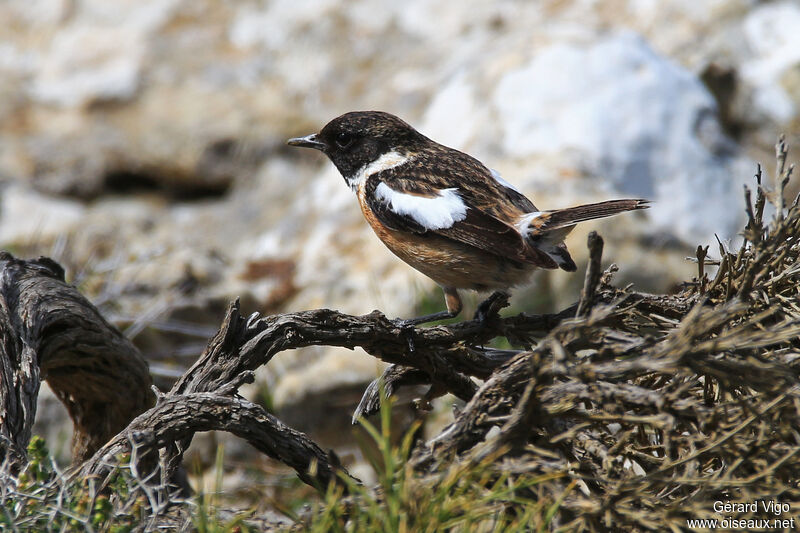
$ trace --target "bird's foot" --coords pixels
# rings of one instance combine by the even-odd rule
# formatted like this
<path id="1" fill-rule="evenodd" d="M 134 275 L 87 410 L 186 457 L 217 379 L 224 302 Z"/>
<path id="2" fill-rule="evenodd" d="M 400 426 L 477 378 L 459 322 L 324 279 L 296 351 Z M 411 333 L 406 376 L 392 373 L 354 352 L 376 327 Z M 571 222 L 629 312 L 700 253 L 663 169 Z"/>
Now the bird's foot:
<path id="1" fill-rule="evenodd" d="M 481 326 L 486 326 L 493 317 L 498 316 L 501 309 L 509 305 L 509 293 L 502 291 L 496 291 L 479 305 L 474 315 L 473 320 L 479 321 Z"/>
<path id="2" fill-rule="evenodd" d="M 397 319 L 391 320 L 392 325 L 400 329 L 401 335 L 405 340 L 408 348 L 409 353 L 413 353 L 415 349 L 413 338 L 414 329 L 417 324 L 413 319 L 401 319 Z"/>

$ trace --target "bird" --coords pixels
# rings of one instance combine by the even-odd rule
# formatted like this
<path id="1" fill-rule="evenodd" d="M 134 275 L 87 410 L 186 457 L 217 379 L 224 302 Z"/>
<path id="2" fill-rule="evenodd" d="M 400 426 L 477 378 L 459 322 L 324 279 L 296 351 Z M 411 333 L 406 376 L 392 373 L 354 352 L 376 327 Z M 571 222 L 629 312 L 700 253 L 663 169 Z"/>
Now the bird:
<path id="1" fill-rule="evenodd" d="M 394 255 L 438 284 L 444 292 L 446 310 L 402 321 L 405 327 L 457 317 L 464 307 L 458 290 L 495 291 L 479 307 L 475 317 L 485 320 L 492 303 L 509 295 L 512 288 L 527 283 L 537 269 L 560 269 L 573 273 L 577 268 L 563 241 L 577 223 L 650 207 L 646 199 L 619 199 L 541 212 L 520 190 L 472 156 L 433 141 L 396 116 L 382 111 L 353 111 L 334 118 L 317 133 L 289 139 L 288 145 L 319 150 L 327 156 L 356 195 L 363 215 L 376 234 Z"/>

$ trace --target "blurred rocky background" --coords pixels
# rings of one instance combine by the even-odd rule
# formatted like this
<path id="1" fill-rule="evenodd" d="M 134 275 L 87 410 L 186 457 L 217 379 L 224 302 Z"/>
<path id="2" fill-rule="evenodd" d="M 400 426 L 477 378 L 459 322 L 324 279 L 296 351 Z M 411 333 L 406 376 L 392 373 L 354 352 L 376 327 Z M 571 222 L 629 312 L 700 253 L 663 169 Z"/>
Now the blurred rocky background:
<path id="1" fill-rule="evenodd" d="M 72 281 L 142 348 L 162 389 L 199 354 L 231 298 L 241 297 L 244 310 L 269 313 L 329 306 L 355 315 L 379 309 L 394 317 L 442 308 L 440 291 L 385 250 L 365 223 L 348 187 L 321 154 L 285 147 L 286 138 L 315 132 L 330 119 L 349 110 L 379 109 L 397 114 L 437 141 L 473 154 L 529 195 L 541 209 L 625 196 L 652 198 L 654 208 L 594 225 L 607 240 L 605 259 L 620 264 L 619 283 L 634 282 L 642 289 L 664 291 L 692 275 L 696 267 L 685 259 L 697 244 L 735 238 L 744 218 L 738 207 L 743 187 L 762 160 L 769 174 L 775 138 L 783 131 L 792 146 L 800 146 L 800 5 L 797 1 L 715 0 L 388 1 L 280 0 L 226 2 L 218 0 L 8 0 L 0 3 L 0 211 L 0 246 L 22 256 L 48 255 L 64 264 Z M 288 422 L 348 456 L 352 443 L 347 419 L 365 384 L 379 373 L 379 364 L 361 352 L 325 348 L 280 355 L 249 390 Z M 543 273 L 513 300 L 515 310 L 547 311 L 576 300 L 582 275 Z M 54 449 L 69 439 L 69 426 L 58 403 L 44 395 L 38 424 Z M 567 241 L 578 260 L 585 256 L 586 223 Z M 197 444 L 199 461 L 213 461 L 215 437 Z M 227 452 L 247 458 L 233 441 Z"/>

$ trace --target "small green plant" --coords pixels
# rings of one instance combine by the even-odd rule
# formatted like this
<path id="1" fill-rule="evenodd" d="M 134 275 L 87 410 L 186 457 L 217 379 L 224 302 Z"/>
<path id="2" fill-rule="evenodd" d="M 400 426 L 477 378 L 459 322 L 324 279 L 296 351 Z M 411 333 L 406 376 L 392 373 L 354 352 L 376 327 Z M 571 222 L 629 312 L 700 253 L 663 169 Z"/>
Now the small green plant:
<path id="1" fill-rule="evenodd" d="M 53 476 L 54 469 L 50 461 L 49 452 L 45 440 L 35 434 L 31 439 L 28 445 L 27 450 L 29 462 L 19 477 L 20 488 L 27 489 L 47 481 Z"/>
<path id="2" fill-rule="evenodd" d="M 211 491 L 199 491 L 195 498 L 196 507 L 193 513 L 192 522 L 197 533 L 243 533 L 251 530 L 244 521 L 253 513 L 244 512 L 238 513 L 230 519 L 223 517 L 220 512 L 220 496 L 223 492 L 224 458 L 224 445 L 220 445 L 217 449 L 217 453 L 215 458 L 214 485 Z"/>
<path id="3" fill-rule="evenodd" d="M 420 426 L 419 422 L 413 424 L 398 446 L 393 446 L 391 438 L 391 400 L 381 404 L 379 428 L 365 419 L 359 420 L 380 452 L 376 458 L 365 452 L 377 476 L 378 490 L 358 483 L 343 475 L 344 485 L 329 486 L 321 503 L 317 504 L 312 519 L 305 527 L 310 532 L 429 532 L 450 530 L 463 531 L 545 531 L 562 501 L 538 500 L 533 489 L 539 483 L 562 476 L 558 474 L 541 476 L 512 476 L 507 472 L 501 473 L 493 467 L 496 456 L 487 457 L 476 463 L 466 461 L 457 463 L 436 477 L 423 477 L 414 471 L 408 461 Z M 571 484 L 564 495 L 572 489 Z"/>
<path id="4" fill-rule="evenodd" d="M 58 470 L 48 450 L 45 440 L 38 436 L 34 436 L 27 447 L 28 463 L 18 476 L 3 474 L 0 478 L 0 490 L 3 496 L 0 505 L 0 530 L 17 531 L 65 531 L 69 532 L 100 531 L 115 533 L 125 533 L 133 530 L 135 525 L 141 521 L 145 503 L 143 497 L 132 495 L 130 470 L 121 467 L 114 475 L 106 493 L 99 493 L 93 479 L 73 479 Z"/>

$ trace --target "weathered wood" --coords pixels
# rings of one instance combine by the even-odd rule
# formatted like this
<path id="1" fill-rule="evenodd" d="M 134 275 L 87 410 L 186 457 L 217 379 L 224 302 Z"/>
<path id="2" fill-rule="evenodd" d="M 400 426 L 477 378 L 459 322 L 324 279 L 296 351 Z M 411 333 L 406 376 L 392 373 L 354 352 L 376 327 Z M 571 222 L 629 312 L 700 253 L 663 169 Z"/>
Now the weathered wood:
<path id="1" fill-rule="evenodd" d="M 418 385 L 431 385 L 432 381 L 428 373 L 418 368 L 393 364 L 386 367 L 381 376 L 372 381 L 365 391 L 358 405 L 353 414 L 352 421 L 354 425 L 360 417 L 373 415 L 379 411 L 382 399 L 380 393 L 382 384 L 385 397 L 390 397 L 396 394 L 400 388 Z M 447 362 L 452 364 L 455 369 L 481 379 L 487 379 L 493 371 L 519 353 L 519 350 L 508 350 L 480 347 L 472 347 L 459 344 L 448 350 Z M 426 397 L 429 400 L 448 391 L 432 386 Z M 471 397 L 464 400 L 469 401 Z"/>
<path id="2" fill-rule="evenodd" d="M 147 365 L 140 353 L 119 331 L 102 317 L 96 308 L 73 287 L 65 282 L 63 269 L 51 259 L 43 258 L 28 261 L 16 259 L 8 252 L 0 252 L 0 320 L 2 376 L 0 388 L 0 433 L 12 454 L 22 454 L 30 437 L 35 416 L 40 377 L 46 380 L 56 395 L 66 407 L 74 425 L 72 452 L 73 462 L 79 463 L 89 457 L 108 440 L 122 430 L 136 416 L 152 405 L 154 399 Z"/>
<path id="3" fill-rule="evenodd" d="M 386 390 L 408 383 L 429 383 L 432 395 L 451 392 L 469 403 L 450 433 L 442 438 L 450 450 L 465 450 L 480 439 L 491 426 L 479 410 L 507 414 L 516 403 L 526 383 L 531 377 L 529 363 L 525 372 L 504 371 L 518 359 L 517 352 L 478 348 L 499 334 L 517 343 L 528 344 L 576 315 L 577 304 L 553 315 L 520 315 L 483 322 L 475 320 L 451 325 L 404 330 L 377 311 L 360 317 L 323 309 L 263 317 L 241 318 L 236 301 L 229 309 L 221 327 L 197 362 L 178 380 L 159 405 L 140 415 L 147 427 L 163 427 L 162 436 L 138 443 L 138 457 L 150 457 L 136 468 L 155 469 L 154 452 L 161 451 L 161 485 L 174 483 L 185 451 L 198 427 L 172 414 L 160 422 L 164 407 L 196 394 L 212 393 L 222 398 L 235 396 L 243 376 L 265 364 L 280 351 L 314 345 L 360 347 L 377 358 L 394 365 L 395 379 Z M 154 402 L 145 365 L 135 348 L 72 287 L 65 284 L 60 266 L 45 258 L 26 263 L 5 255 L 4 315 L 11 318 L 0 324 L 8 333 L 4 335 L 5 357 L 17 366 L 4 365 L 6 382 L 24 384 L 13 396 L 5 393 L 6 411 L 23 413 L 5 420 L 23 420 L 29 430 L 9 449 L 18 454 L 29 437 L 33 411 L 19 408 L 20 398 L 34 403 L 38 384 L 36 365 L 68 408 L 76 426 L 75 459 L 82 460 L 116 434 L 111 446 L 115 453 L 133 450 L 134 436 L 148 430 L 127 422 Z M 261 436 L 250 436 L 250 441 L 261 450 L 296 468 L 302 479 L 314 483 L 329 482 L 338 465 L 301 434 L 281 431 L 276 421 L 259 416 Z M 669 298 L 630 293 L 607 287 L 599 291 L 595 274 L 586 292 L 594 305 L 608 305 L 624 293 L 627 305 L 660 309 L 665 317 L 677 311 Z M 210 427 L 245 434 L 217 418 L 213 409 L 208 413 L 197 411 L 193 414 Z M 363 415 L 376 411 L 380 404 L 377 382 L 365 394 Z M 80 471 L 98 473 L 109 457 L 107 450 L 90 458 Z M 480 390 L 470 377 L 488 380 Z M 498 383 L 500 395 L 492 395 L 490 386 Z M 17 363 L 21 349 L 28 366 Z M 6 435 L 21 435 L 7 424 Z M 316 474 L 309 474 L 308 467 L 317 464 Z M 304 450 L 296 453 L 283 456 L 287 450 Z M 263 445 L 269 435 L 273 446 Z M 527 408 L 523 420 L 532 416 Z M 415 350 L 409 350 L 409 335 Z M 169 429 L 169 420 L 179 425 Z M 18 391 L 34 391 L 26 395 Z"/>
<path id="4" fill-rule="evenodd" d="M 591 310 L 600 280 L 602 274 L 601 265 L 604 242 L 602 238 L 596 232 L 592 231 L 587 238 L 587 244 L 590 256 L 588 266 L 585 275 L 584 284 L 576 312 L 576 316 L 584 316 Z"/>
<path id="5" fill-rule="evenodd" d="M 245 440 L 261 452 L 293 468 L 300 479 L 308 484 L 324 490 L 329 483 L 337 481 L 337 470 L 348 476 L 347 472 L 338 465 L 338 460 L 324 451 L 304 434 L 285 425 L 261 407 L 243 399 L 212 392 L 205 392 L 164 396 L 155 407 L 147 411 L 132 421 L 128 427 L 96 453 L 94 457 L 84 463 L 77 476 L 96 476 L 103 481 L 115 469 L 120 456 L 134 451 L 139 454 L 166 447 L 174 442 L 190 439 L 195 433 L 214 430 L 227 431 Z M 141 476 L 146 478 L 149 473 L 140 471 Z"/>
<path id="6" fill-rule="evenodd" d="M 164 490 L 171 492 L 184 453 L 196 432 L 215 430 L 228 431 L 246 440 L 258 450 L 294 468 L 303 481 L 323 490 L 332 482 L 340 483 L 337 472 L 350 476 L 333 455 L 326 453 L 304 434 L 287 427 L 260 407 L 235 396 L 240 386 L 253 380 L 252 369 L 258 366 L 264 345 L 250 342 L 259 328 L 253 329 L 253 320 L 247 321 L 239 315 L 239 305 L 237 301 L 230 305 L 221 327 L 198 360 L 175 384 L 167 394 L 160 395 L 157 404 L 134 420 L 110 442 L 86 461 L 76 475 L 81 476 L 94 475 L 105 485 L 119 462 L 118 457 L 130 454 L 134 468 L 142 478 L 152 480 Z M 140 464 L 137 459 L 141 457 L 153 457 L 160 450 L 160 477 L 153 476 L 157 473 L 155 464 Z"/>

